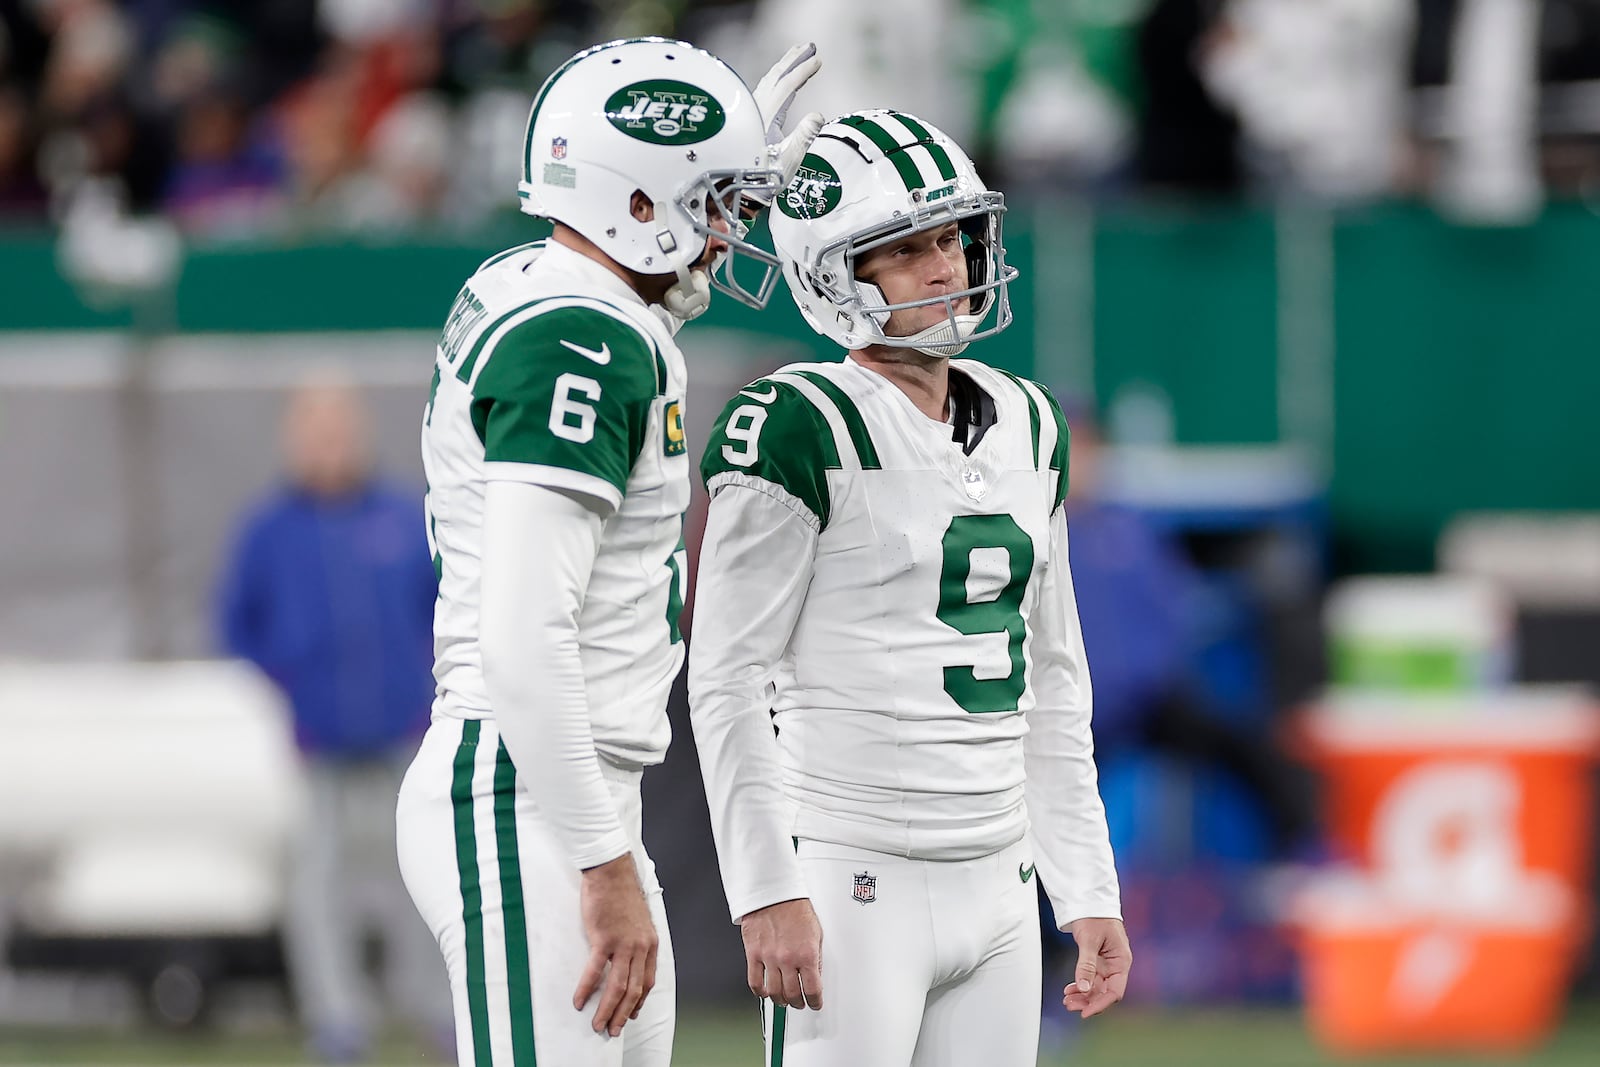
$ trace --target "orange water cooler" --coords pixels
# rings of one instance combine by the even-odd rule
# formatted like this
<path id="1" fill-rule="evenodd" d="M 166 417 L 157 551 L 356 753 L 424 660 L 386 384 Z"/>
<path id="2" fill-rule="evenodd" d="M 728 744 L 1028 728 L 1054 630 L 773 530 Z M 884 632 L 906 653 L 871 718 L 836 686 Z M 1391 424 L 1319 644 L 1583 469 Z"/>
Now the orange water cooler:
<path id="1" fill-rule="evenodd" d="M 1356 862 L 1316 877 L 1294 904 L 1294 922 L 1301 942 L 1307 1013 L 1312 1032 L 1338 1051 L 1418 1050 L 1523 1051 L 1538 1044 L 1558 1021 L 1574 969 L 1589 936 L 1595 800 L 1591 770 L 1600 748 L 1600 710 L 1581 689 L 1508 688 L 1489 692 L 1429 695 L 1334 692 L 1300 716 L 1296 740 L 1325 783 L 1327 823 L 1338 853 Z"/>

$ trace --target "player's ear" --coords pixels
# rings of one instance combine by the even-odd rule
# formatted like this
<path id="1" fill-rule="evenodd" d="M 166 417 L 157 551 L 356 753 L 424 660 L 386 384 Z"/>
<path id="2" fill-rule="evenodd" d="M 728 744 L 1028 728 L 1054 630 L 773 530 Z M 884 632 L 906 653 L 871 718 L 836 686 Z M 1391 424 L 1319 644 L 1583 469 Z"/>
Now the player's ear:
<path id="1" fill-rule="evenodd" d="M 630 200 L 630 212 L 638 222 L 649 222 L 654 220 L 654 204 L 650 197 L 641 190 L 636 189 L 632 194 Z"/>

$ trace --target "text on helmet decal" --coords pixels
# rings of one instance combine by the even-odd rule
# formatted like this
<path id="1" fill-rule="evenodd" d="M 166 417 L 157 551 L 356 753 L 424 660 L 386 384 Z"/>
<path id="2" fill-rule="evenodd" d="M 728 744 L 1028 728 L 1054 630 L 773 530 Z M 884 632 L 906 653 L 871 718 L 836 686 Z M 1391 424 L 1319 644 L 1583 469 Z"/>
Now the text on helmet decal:
<path id="1" fill-rule="evenodd" d="M 611 124 L 629 136 L 649 143 L 667 145 L 685 145 L 705 141 L 721 131 L 726 121 L 726 114 L 721 105 L 706 91 L 683 82 L 658 79 L 634 83 L 619 90 L 606 101 L 606 115 Z"/>
<path id="2" fill-rule="evenodd" d="M 558 187 L 571 189 L 576 188 L 576 170 L 572 167 L 560 163 L 546 162 L 543 168 L 542 179 L 544 184 Z"/>
<path id="3" fill-rule="evenodd" d="M 823 216 L 838 206 L 842 193 L 840 177 L 831 165 L 819 155 L 808 153 L 804 158 L 794 177 L 778 199 L 779 211 L 792 218 L 807 220 Z"/>

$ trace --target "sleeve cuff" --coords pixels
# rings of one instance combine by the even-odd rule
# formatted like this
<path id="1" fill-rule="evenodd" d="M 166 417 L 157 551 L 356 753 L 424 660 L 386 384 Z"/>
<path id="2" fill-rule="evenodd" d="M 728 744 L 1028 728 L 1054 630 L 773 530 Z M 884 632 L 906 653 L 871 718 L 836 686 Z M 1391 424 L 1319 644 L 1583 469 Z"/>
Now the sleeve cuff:
<path id="1" fill-rule="evenodd" d="M 1065 931 L 1070 927 L 1071 923 L 1084 918 L 1108 918 L 1122 921 L 1123 917 L 1118 893 L 1105 896 L 1088 898 L 1074 901 L 1059 901 L 1052 899 L 1052 909 L 1055 917 L 1057 929 Z"/>
<path id="2" fill-rule="evenodd" d="M 538 485 L 550 488 L 576 491 L 602 501 L 612 513 L 620 507 L 624 493 L 610 482 L 598 476 L 584 472 L 550 465 L 503 461 L 484 463 L 484 476 L 486 481 L 512 481 Z"/>
<path id="3" fill-rule="evenodd" d="M 633 850 L 625 832 L 620 827 L 607 833 L 592 844 L 581 851 L 573 853 L 572 859 L 578 870 L 586 870 L 617 859 Z"/>
<path id="4" fill-rule="evenodd" d="M 791 900 L 808 899 L 810 894 L 802 879 L 790 882 L 767 885 L 741 895 L 738 900 L 730 900 L 730 918 L 736 924 L 744 917 L 765 907 Z"/>

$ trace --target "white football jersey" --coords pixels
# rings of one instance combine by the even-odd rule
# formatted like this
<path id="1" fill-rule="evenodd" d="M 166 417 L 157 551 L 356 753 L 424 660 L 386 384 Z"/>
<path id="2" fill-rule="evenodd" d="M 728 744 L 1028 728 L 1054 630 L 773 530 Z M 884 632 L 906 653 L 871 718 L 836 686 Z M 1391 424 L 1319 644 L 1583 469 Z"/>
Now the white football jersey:
<path id="1" fill-rule="evenodd" d="M 995 419 L 968 455 L 952 438 L 952 426 L 927 418 L 889 379 L 850 360 L 837 364 L 794 364 L 746 387 L 726 406 L 700 464 L 713 498 L 700 560 L 696 637 L 690 664 L 691 711 L 731 910 L 737 916 L 803 893 L 788 836 L 928 860 L 959 860 L 991 855 L 1032 833 L 1059 918 L 1118 914 L 1120 903 L 1092 758 L 1089 685 L 1066 560 L 1066 423 L 1044 388 L 969 359 L 950 362 L 994 402 Z"/>
<path id="2" fill-rule="evenodd" d="M 682 520 L 690 499 L 689 466 L 681 413 L 687 378 L 681 353 L 662 320 L 605 268 L 556 243 L 535 242 L 487 260 L 459 291 L 439 343 L 433 385 L 422 429 L 429 535 L 441 584 L 435 620 L 436 717 L 491 718 L 481 665 L 478 631 L 485 481 L 507 479 L 584 492 L 614 509 L 605 524 L 579 623 L 579 639 L 596 749 L 612 758 L 644 764 L 660 763 L 670 738 L 665 699 L 684 658 L 678 627 L 685 571 Z"/>

